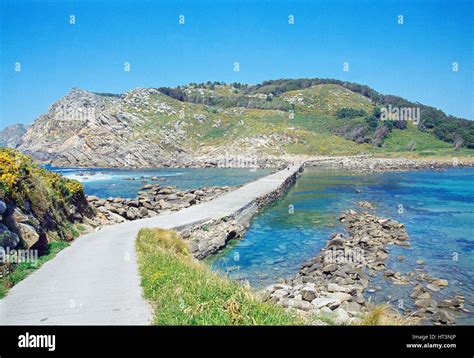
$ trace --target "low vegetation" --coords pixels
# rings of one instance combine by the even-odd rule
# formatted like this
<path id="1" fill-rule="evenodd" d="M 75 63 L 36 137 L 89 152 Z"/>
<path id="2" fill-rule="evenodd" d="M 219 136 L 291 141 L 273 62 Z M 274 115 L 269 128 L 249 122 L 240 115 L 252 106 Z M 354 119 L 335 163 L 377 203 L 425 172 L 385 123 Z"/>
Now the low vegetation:
<path id="1" fill-rule="evenodd" d="M 412 157 L 427 157 L 427 150 L 431 156 L 445 157 L 450 156 L 472 156 L 474 145 L 474 122 L 450 116 L 432 107 L 410 102 L 400 97 L 383 95 L 366 86 L 330 79 L 269 80 L 259 85 L 251 86 L 236 83 L 228 85 L 220 82 L 211 82 L 182 86 L 175 88 L 159 88 L 160 96 L 151 96 L 150 101 L 164 102 L 177 113 L 182 113 L 179 124 L 188 135 L 182 138 L 182 145 L 196 151 L 206 147 L 227 146 L 231 143 L 233 148 L 252 148 L 270 155 L 298 154 L 311 155 L 331 155 L 374 154 L 380 156 L 391 156 L 405 153 Z M 172 131 L 176 123 L 176 118 L 150 112 L 148 122 L 137 135 L 138 138 L 161 138 L 162 127 Z M 420 121 L 417 125 L 405 120 L 381 120 L 381 108 L 403 108 L 420 107 Z"/>
<path id="2" fill-rule="evenodd" d="M 370 307 L 368 312 L 363 316 L 361 321 L 355 325 L 372 326 L 387 326 L 416 325 L 420 324 L 420 319 L 416 317 L 410 317 L 404 316 L 400 314 L 390 306 L 386 304 L 379 305 L 374 305 Z"/>
<path id="3" fill-rule="evenodd" d="M 139 232 L 136 244 L 139 266 L 145 298 L 151 302 L 155 309 L 154 324 L 161 325 L 299 325 L 304 324 L 303 320 L 294 314 L 286 312 L 282 307 L 260 301 L 250 290 L 211 271 L 208 266 L 195 260 L 188 252 L 186 244 L 181 240 L 176 232 L 158 229 L 143 229 Z"/>

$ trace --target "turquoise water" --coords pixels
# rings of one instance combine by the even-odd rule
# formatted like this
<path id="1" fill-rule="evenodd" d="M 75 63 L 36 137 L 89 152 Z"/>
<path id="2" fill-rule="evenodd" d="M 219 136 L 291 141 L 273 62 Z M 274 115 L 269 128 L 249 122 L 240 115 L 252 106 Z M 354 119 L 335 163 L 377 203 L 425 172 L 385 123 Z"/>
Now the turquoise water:
<path id="1" fill-rule="evenodd" d="M 60 173 L 69 178 L 73 178 L 82 182 L 86 193 L 90 195 L 96 195 L 103 198 L 114 197 L 134 198 L 142 186 L 146 183 L 158 183 L 162 185 L 174 185 L 178 188 L 183 189 L 195 189 L 204 186 L 237 186 L 254 180 L 270 173 L 271 169 L 255 169 L 219 168 L 207 168 L 203 169 L 187 168 L 128 169 L 88 168 L 64 168 L 50 167 L 49 169 Z M 151 181 L 150 178 L 154 176 L 158 177 L 158 181 Z M 126 180 L 134 177 L 135 180 Z"/>
<path id="2" fill-rule="evenodd" d="M 405 224 L 410 237 L 411 248 L 389 246 L 390 255 L 386 265 L 391 269 L 405 273 L 415 269 L 418 258 L 426 261 L 425 272 L 435 277 L 447 279 L 450 285 L 437 296 L 442 297 L 460 293 L 466 297 L 466 308 L 473 312 L 474 277 L 474 169 L 451 169 L 443 172 L 423 171 L 400 173 L 388 173 L 364 175 L 332 170 L 306 170 L 285 197 L 267 208 L 256 217 L 242 240 L 234 242 L 226 249 L 209 259 L 212 268 L 235 279 L 247 279 L 256 289 L 274 283 L 280 278 L 292 277 L 304 261 L 318 254 L 333 232 L 345 230 L 338 221 L 339 212 L 351 208 L 357 209 L 357 201 L 367 200 L 376 204 L 375 213 L 397 220 Z M 409 308 L 412 286 L 392 285 L 379 276 L 372 284 L 382 286 L 381 290 L 373 294 L 371 299 L 378 303 L 388 301 L 387 295 L 391 295 L 393 300 L 403 299 Z M 463 315 L 457 322 L 474 324 L 473 315 Z M 407 258 L 403 261 L 396 260 L 399 254 Z M 294 206 L 294 212 L 290 214 L 289 205 Z"/>

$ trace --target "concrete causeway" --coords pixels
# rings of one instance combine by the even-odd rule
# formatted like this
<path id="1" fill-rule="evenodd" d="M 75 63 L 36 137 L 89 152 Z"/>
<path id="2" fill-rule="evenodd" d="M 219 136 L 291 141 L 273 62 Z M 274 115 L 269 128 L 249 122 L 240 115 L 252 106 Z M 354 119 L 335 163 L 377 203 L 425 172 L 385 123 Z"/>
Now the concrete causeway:
<path id="1" fill-rule="evenodd" d="M 189 207 L 171 214 L 117 224 L 80 237 L 55 257 L 11 289 L 5 298 L 0 301 L 0 325 L 146 325 L 151 323 L 153 311 L 142 295 L 134 245 L 138 231 L 143 228 L 158 227 L 168 229 L 178 228 L 235 214 L 249 206 L 256 200 L 277 190 L 303 166 L 299 163 L 245 185 L 211 201 Z"/>

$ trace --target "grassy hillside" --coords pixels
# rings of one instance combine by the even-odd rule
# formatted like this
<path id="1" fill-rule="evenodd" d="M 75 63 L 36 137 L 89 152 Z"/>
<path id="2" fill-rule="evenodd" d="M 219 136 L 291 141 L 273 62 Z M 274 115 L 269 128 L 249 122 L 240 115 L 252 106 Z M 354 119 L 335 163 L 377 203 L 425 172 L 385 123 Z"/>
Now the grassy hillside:
<path id="1" fill-rule="evenodd" d="M 283 154 L 327 155 L 371 153 L 381 155 L 398 155 L 405 152 L 413 156 L 439 155 L 444 156 L 463 156 L 473 154 L 471 150 L 464 149 L 453 151 L 453 144 L 440 139 L 433 130 L 422 129 L 409 123 L 386 123 L 377 118 L 377 111 L 381 104 L 376 101 L 389 102 L 367 87 L 355 87 L 346 83 L 317 83 L 306 87 L 305 83 L 289 80 L 271 84 L 251 86 L 237 84 L 227 85 L 219 83 L 193 84 L 173 89 L 158 89 L 161 93 L 153 97 L 152 101 L 164 103 L 171 108 L 173 114 L 147 113 L 146 124 L 137 132 L 137 138 L 145 137 L 151 140 L 162 137 L 166 132 L 179 133 L 180 144 L 192 151 L 218 146 L 225 147 L 229 150 L 246 150 L 276 155 Z M 340 110 L 356 111 L 357 117 L 340 115 Z"/>

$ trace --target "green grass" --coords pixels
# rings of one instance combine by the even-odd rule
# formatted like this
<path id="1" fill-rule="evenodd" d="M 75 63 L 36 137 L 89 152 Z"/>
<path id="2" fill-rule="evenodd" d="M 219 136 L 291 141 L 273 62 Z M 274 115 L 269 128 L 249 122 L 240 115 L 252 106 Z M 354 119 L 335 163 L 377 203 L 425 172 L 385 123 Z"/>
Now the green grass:
<path id="1" fill-rule="evenodd" d="M 19 264 L 14 264 L 13 270 L 6 277 L 2 277 L 0 281 L 0 298 L 4 297 L 9 289 L 24 279 L 30 274 L 34 271 L 42 266 L 46 262 L 50 260 L 56 256 L 56 254 L 69 245 L 67 242 L 50 242 L 45 255 L 39 256 L 37 260 L 18 263 Z"/>
<path id="2" fill-rule="evenodd" d="M 154 308 L 154 324 L 159 325 L 299 325 L 304 324 L 303 319 L 271 303 L 263 302 L 250 290 L 211 271 L 209 267 L 203 263 L 197 261 L 189 255 L 185 242 L 181 240 L 176 232 L 158 229 L 143 229 L 139 232 L 136 244 L 141 282 L 144 292 L 145 298 L 149 300 Z"/>
<path id="3" fill-rule="evenodd" d="M 293 98 L 301 98 L 303 102 L 296 102 L 296 108 L 299 113 L 312 114 L 314 113 L 330 115 L 335 115 L 339 108 L 345 108 L 364 109 L 368 114 L 372 112 L 374 106 L 368 98 L 335 84 L 320 84 L 304 89 L 289 91 L 282 94 L 282 97 L 290 99 Z"/>

